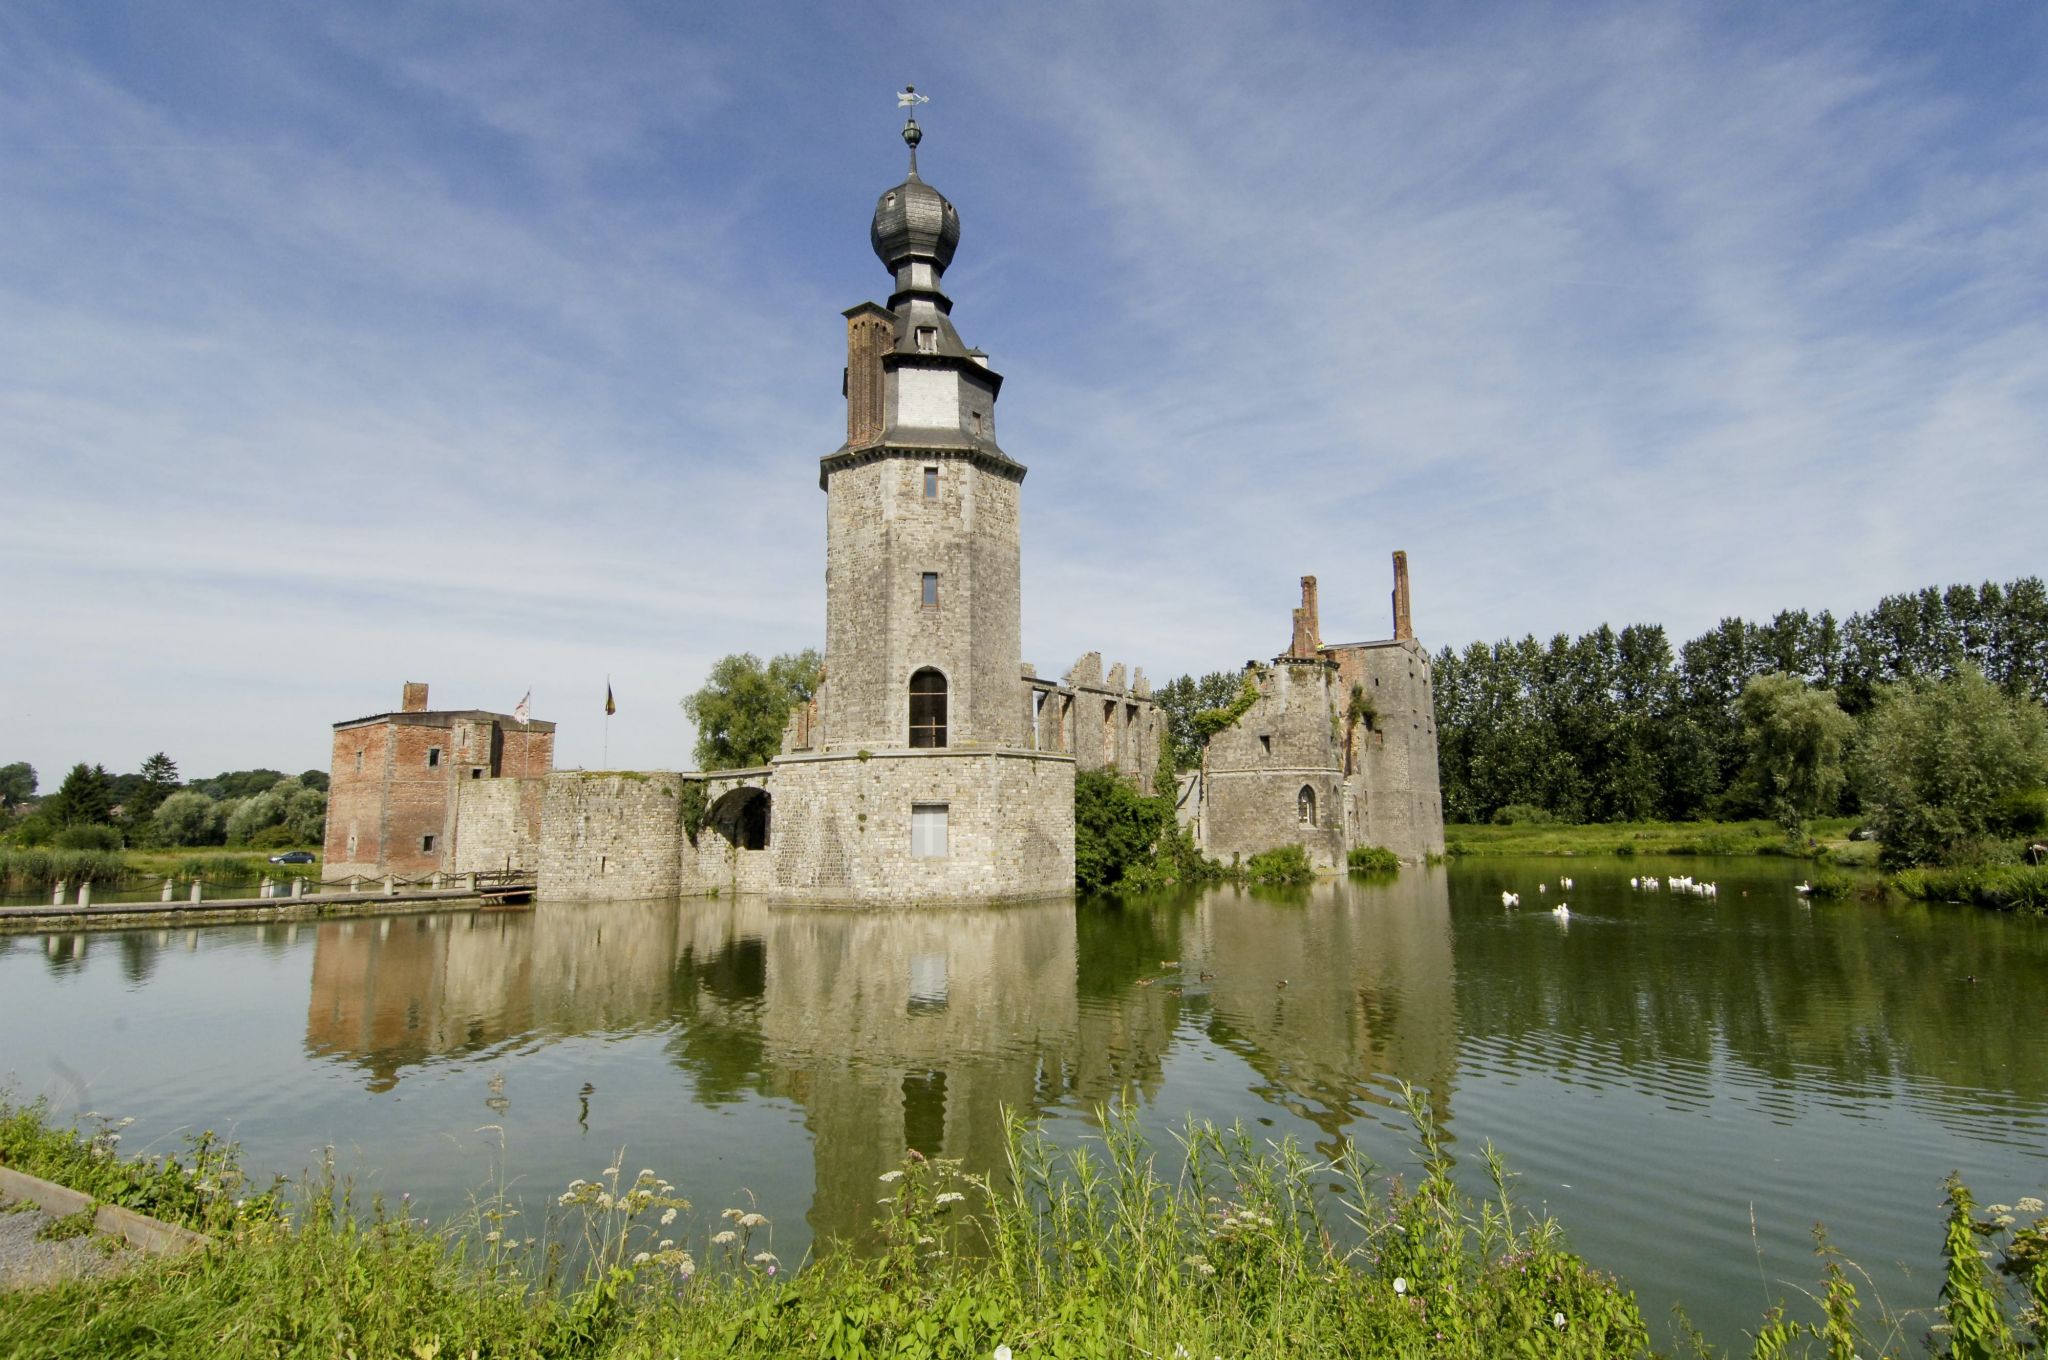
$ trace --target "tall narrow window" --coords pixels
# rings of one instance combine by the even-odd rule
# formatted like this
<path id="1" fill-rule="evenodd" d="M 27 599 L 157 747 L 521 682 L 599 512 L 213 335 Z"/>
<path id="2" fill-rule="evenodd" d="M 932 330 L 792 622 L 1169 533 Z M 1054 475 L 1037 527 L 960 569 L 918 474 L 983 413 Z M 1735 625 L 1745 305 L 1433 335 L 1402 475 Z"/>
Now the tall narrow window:
<path id="1" fill-rule="evenodd" d="M 439 766 L 442 752 L 440 747 L 430 747 L 427 752 L 426 765 L 430 768 L 435 768 Z"/>
<path id="2" fill-rule="evenodd" d="M 950 805 L 943 803 L 919 803 L 912 806 L 912 856 L 920 858 L 943 858 L 949 855 L 948 821 Z"/>
<path id="3" fill-rule="evenodd" d="M 355 768 L 357 773 L 362 773 L 364 769 L 364 751 L 359 749 L 355 754 Z"/>
<path id="4" fill-rule="evenodd" d="M 938 584 L 938 572 L 926 572 L 921 574 L 921 606 L 927 608 L 935 608 L 939 605 Z"/>
<path id="5" fill-rule="evenodd" d="M 936 328 L 926 327 L 921 327 L 916 330 L 915 336 L 917 352 L 928 354 L 936 353 L 938 348 L 938 334 Z"/>
<path id="6" fill-rule="evenodd" d="M 436 837 L 432 834 L 425 834 L 422 836 L 421 847 L 422 852 L 426 852 L 431 853 L 435 847 Z"/>
<path id="7" fill-rule="evenodd" d="M 1298 794 L 1298 814 L 1300 822 L 1312 826 L 1316 824 L 1316 796 L 1312 787 L 1304 785 Z"/>
<path id="8" fill-rule="evenodd" d="M 914 748 L 944 748 L 947 744 L 947 681 L 938 670 L 927 668 L 914 673 L 910 681 L 910 745 Z"/>
<path id="9" fill-rule="evenodd" d="M 929 500 L 938 498 L 939 469 L 935 466 L 928 466 L 923 469 L 923 492 L 924 498 Z"/>

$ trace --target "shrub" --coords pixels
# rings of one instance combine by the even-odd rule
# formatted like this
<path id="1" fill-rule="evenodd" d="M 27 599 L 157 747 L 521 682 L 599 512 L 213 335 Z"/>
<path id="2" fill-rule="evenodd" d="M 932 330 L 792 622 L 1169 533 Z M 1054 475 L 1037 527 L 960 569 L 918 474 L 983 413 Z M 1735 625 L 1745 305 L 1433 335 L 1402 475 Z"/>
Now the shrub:
<path id="1" fill-rule="evenodd" d="M 1498 808 L 1489 820 L 1495 825 L 1549 825 L 1557 822 L 1557 817 L 1544 808 L 1529 803 L 1511 803 Z"/>
<path id="2" fill-rule="evenodd" d="M 123 839 L 120 832 L 112 826 L 97 824 L 78 824 L 59 828 L 52 839 L 54 848 L 65 850 L 85 850 L 118 851 L 123 847 Z"/>
<path id="3" fill-rule="evenodd" d="M 1302 884 L 1313 880 L 1314 872 L 1303 845 L 1290 844 L 1253 855 L 1244 863 L 1243 876 L 1249 883 L 1274 886 Z"/>
<path id="4" fill-rule="evenodd" d="M 1130 871 L 1151 862 L 1161 834 L 1173 826 L 1173 809 L 1170 800 L 1146 796 L 1110 770 L 1093 770 L 1075 776 L 1075 867 L 1077 885 L 1083 892 L 1102 892 L 1116 887 Z"/>
<path id="5" fill-rule="evenodd" d="M 1347 866 L 1352 873 L 1398 873 L 1401 867 L 1401 860 L 1393 851 L 1380 846 L 1359 846 L 1351 848 L 1347 857 Z"/>
<path id="6" fill-rule="evenodd" d="M 1948 680 L 1925 686 L 1892 685 L 1882 690 L 1869 718 L 1857 761 L 1861 799 L 1881 840 L 1887 865 L 1960 863 L 1975 843 L 1991 833 L 1996 818 L 2012 805 L 2011 799 L 2048 782 L 2048 719 L 2039 703 L 2007 694 L 1966 667 Z"/>

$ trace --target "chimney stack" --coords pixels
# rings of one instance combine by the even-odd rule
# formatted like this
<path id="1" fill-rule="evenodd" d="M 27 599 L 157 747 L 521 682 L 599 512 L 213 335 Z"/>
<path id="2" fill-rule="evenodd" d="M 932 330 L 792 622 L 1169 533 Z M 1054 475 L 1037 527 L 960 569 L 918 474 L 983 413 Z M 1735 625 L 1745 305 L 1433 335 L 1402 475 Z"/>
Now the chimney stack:
<path id="1" fill-rule="evenodd" d="M 1289 652 L 1292 657 L 1312 659 L 1320 655 L 1320 645 L 1316 578 L 1311 575 L 1300 577 L 1302 596 L 1301 606 L 1293 611 L 1293 636 Z"/>
<path id="2" fill-rule="evenodd" d="M 425 712 L 428 707 L 428 684 L 424 682 L 405 682 L 403 686 L 402 701 L 402 712 Z"/>
<path id="3" fill-rule="evenodd" d="M 1414 636 L 1412 625 L 1410 586 L 1407 557 L 1404 549 L 1393 552 L 1394 587 L 1392 594 L 1394 636 L 1395 640 L 1412 640 Z"/>

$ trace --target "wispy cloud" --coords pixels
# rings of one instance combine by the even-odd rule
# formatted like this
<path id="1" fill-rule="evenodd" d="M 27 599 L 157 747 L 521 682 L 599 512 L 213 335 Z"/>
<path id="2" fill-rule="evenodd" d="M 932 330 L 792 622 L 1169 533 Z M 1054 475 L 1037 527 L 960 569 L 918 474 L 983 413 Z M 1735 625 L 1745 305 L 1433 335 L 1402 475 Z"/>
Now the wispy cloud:
<path id="1" fill-rule="evenodd" d="M 823 505 L 814 466 L 840 434 L 838 309 L 887 286 L 864 246 L 867 205 L 899 169 L 886 92 L 908 76 L 933 91 L 925 169 L 963 210 L 956 320 L 1005 372 L 1003 440 L 1025 463 L 1026 656 L 1050 673 L 1093 647 L 1164 675 L 1232 665 L 1283 646 L 1295 575 L 1322 577 L 1326 636 L 1383 635 L 1390 549 L 1413 554 L 1421 631 L 1432 644 L 1650 619 L 1687 635 L 1724 613 L 1864 604 L 1888 589 L 2037 570 L 2043 541 L 2014 494 L 2048 448 L 2048 106 L 2021 62 L 1988 79 L 1980 48 L 2043 51 L 2048 21 L 1904 34 L 1876 7 L 1812 17 L 1713 7 L 1503 7 L 1371 15 L 1348 7 L 1096 6 L 855 23 L 841 15 L 689 14 L 624 5 L 219 13 L 152 36 L 156 15 L 29 7 L 0 22 L 10 80 L 0 87 L 0 475 L 7 489 L 10 656 L 0 678 L 0 759 L 135 761 L 162 746 L 192 767 L 325 763 L 325 724 L 390 702 L 400 679 L 429 678 L 446 702 L 506 705 L 531 685 L 571 764 L 598 760 L 597 693 L 608 670 L 622 691 L 612 760 L 683 762 L 691 736 L 674 702 L 727 650 L 786 651 L 820 637 Z"/>

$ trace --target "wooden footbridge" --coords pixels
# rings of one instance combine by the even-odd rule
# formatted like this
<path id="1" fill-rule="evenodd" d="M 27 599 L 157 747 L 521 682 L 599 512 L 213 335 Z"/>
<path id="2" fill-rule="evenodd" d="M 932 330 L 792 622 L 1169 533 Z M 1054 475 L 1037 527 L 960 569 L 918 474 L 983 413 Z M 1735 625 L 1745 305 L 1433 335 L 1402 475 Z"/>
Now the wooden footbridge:
<path id="1" fill-rule="evenodd" d="M 207 899 L 202 883 L 194 881 L 184 898 L 175 896 L 173 880 L 166 878 L 160 900 L 93 902 L 91 882 L 80 885 L 74 900 L 66 884 L 57 884 L 49 904 L 0 907 L 0 934 L 68 930 L 313 919 L 419 913 L 469 906 L 485 909 L 521 909 L 531 905 L 537 883 L 531 872 L 515 871 L 458 875 L 434 875 L 431 879 L 401 880 L 395 877 L 314 884 L 320 891 L 306 892 L 307 879 L 297 878 L 264 883 L 262 896 Z"/>

